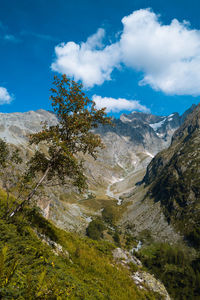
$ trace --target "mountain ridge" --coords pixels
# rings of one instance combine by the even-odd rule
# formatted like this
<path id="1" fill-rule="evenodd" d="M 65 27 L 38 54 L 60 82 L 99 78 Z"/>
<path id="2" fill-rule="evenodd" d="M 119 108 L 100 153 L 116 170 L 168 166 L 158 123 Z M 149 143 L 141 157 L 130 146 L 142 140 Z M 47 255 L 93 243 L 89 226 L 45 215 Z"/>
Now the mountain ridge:
<path id="1" fill-rule="evenodd" d="M 199 247 L 200 245 L 200 228 L 199 224 L 200 212 L 200 185 L 199 181 L 200 171 L 199 167 L 200 163 L 200 103 L 188 116 L 180 127 L 173 135 L 171 146 L 156 155 L 147 168 L 147 171 L 143 180 L 146 186 L 150 185 L 149 194 L 154 200 L 156 202 L 160 202 L 165 215 L 169 223 L 172 223 L 194 246 Z"/>

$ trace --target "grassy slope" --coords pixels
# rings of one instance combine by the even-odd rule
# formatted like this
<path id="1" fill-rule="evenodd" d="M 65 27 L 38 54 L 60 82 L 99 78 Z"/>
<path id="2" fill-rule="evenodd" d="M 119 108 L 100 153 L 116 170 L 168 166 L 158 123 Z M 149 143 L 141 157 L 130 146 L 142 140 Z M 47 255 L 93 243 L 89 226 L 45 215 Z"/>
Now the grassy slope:
<path id="1" fill-rule="evenodd" d="M 131 279 L 128 271 L 121 266 L 113 263 L 111 251 L 114 247 L 113 245 L 103 241 L 98 242 L 69 233 L 57 228 L 51 223 L 45 219 L 35 210 L 27 209 L 21 214 L 8 221 L 2 218 L 5 207 L 5 196 L 4 192 L 0 191 L 0 285 L 0 298 L 4 299 L 104 299 L 126 300 L 133 299 L 156 299 L 156 296 L 147 291 L 138 290 L 136 286 Z M 64 253 L 66 249 L 69 254 L 57 255 L 53 252 L 51 247 L 41 241 L 36 235 L 35 230 L 40 233 L 44 234 L 57 243 L 63 246 Z"/>

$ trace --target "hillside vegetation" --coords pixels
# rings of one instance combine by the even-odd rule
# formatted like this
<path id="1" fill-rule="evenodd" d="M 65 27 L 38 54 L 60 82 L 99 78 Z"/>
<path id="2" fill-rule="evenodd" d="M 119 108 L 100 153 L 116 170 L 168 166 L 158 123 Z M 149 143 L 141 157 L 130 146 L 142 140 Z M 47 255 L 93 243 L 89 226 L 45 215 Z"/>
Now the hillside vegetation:
<path id="1" fill-rule="evenodd" d="M 146 290 L 139 290 L 130 277 L 129 271 L 120 265 L 113 262 L 112 256 L 112 252 L 114 245 L 104 241 L 95 241 L 88 238 L 81 238 L 75 234 L 69 233 L 57 228 L 50 222 L 42 217 L 37 208 L 30 208 L 26 206 L 20 214 L 6 220 L 3 216 L 6 209 L 6 194 L 0 190 L 0 266 L 0 298 L 3 299 L 97 299 L 128 299 L 161 299 L 151 292 Z"/>
<path id="2" fill-rule="evenodd" d="M 151 272 L 164 283 L 165 286 L 172 299 L 180 300 L 187 299 L 196 300 L 200 299 L 200 256 L 193 257 L 192 253 L 188 251 L 179 245 L 171 245 L 167 243 L 151 243 L 151 244 L 144 246 L 139 252 L 138 256 L 141 260 L 146 268 Z"/>

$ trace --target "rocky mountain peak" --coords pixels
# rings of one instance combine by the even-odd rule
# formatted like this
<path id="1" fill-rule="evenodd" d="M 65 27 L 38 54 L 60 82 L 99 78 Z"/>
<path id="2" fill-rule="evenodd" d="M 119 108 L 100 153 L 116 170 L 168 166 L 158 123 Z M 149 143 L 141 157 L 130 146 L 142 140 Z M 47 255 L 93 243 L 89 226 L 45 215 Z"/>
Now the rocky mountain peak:
<path id="1" fill-rule="evenodd" d="M 154 123 L 158 122 L 162 120 L 162 117 L 150 114 L 151 113 L 146 113 L 134 111 L 132 113 L 128 114 L 122 114 L 120 118 L 121 121 L 124 122 L 131 122 L 136 119 L 141 121 L 147 123 L 147 124 Z"/>
<path id="2" fill-rule="evenodd" d="M 174 143 L 185 136 L 192 134 L 192 132 L 200 128 L 200 104 L 196 106 L 192 106 L 187 112 L 183 114 L 182 118 L 183 122 L 182 124 L 175 133 L 172 138 L 172 143 Z"/>

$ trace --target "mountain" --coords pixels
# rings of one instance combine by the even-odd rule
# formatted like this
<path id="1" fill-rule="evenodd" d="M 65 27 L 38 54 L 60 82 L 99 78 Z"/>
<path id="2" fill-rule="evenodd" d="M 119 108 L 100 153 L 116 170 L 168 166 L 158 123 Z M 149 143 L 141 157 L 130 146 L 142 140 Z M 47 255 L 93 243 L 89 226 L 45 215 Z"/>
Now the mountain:
<path id="1" fill-rule="evenodd" d="M 173 133 L 171 145 L 158 153 L 151 161 L 147 168 L 144 178 L 137 176 L 135 179 L 131 178 L 132 188 L 128 193 L 123 195 L 123 201 L 124 205 L 129 205 L 122 217 L 120 223 L 124 228 L 128 227 L 132 228 L 131 232 L 136 235 L 143 231 L 147 231 L 155 238 L 153 239 L 180 243 L 184 235 L 191 239 L 198 235 L 198 198 L 195 193 L 198 195 L 198 158 L 196 162 L 195 157 L 198 157 L 198 152 L 196 133 L 198 137 L 198 116 L 199 106 L 193 106 L 185 112 L 178 120 L 180 127 Z M 187 205 L 190 201 L 197 204 Z M 182 228 L 185 221 L 185 229 Z M 168 121 L 171 117 L 170 115 L 167 119 Z M 165 128 L 169 126 L 167 123 Z"/>
<path id="2" fill-rule="evenodd" d="M 121 196 L 130 192 L 134 189 L 133 182 L 137 182 L 143 177 L 146 167 L 153 157 L 161 150 L 169 146 L 173 132 L 178 128 L 183 121 L 185 117 L 175 113 L 168 116 L 159 116 L 137 112 L 133 112 L 129 114 L 122 114 L 120 119 L 113 119 L 114 126 L 100 126 L 95 132 L 101 136 L 106 148 L 100 152 L 96 161 L 90 157 L 85 156 L 85 167 L 88 180 L 89 190 L 87 194 L 81 196 L 75 188 L 67 189 L 63 187 L 52 188 L 50 187 L 46 188 L 46 195 L 40 198 L 38 204 L 42 209 L 44 216 L 53 220 L 60 226 L 66 229 L 74 231 L 83 232 L 93 216 L 97 215 L 108 203 L 116 203 L 121 204 Z M 28 134 L 34 133 L 39 131 L 43 128 L 41 122 L 46 122 L 50 125 L 57 125 L 57 119 L 54 113 L 40 109 L 42 110 L 32 111 L 21 113 L 0 114 L 0 137 L 20 148 L 23 152 L 25 157 L 27 156 L 26 152 L 32 152 L 34 149 L 28 145 Z"/>
<path id="3" fill-rule="evenodd" d="M 96 161 L 87 156 L 85 158 L 85 167 L 90 190 L 84 195 L 79 194 L 75 188 L 55 187 L 46 187 L 43 194 L 39 196 L 38 203 L 45 218 L 39 212 L 37 208 L 26 206 L 21 213 L 8 220 L 4 218 L 7 207 L 6 194 L 0 188 L 0 204 L 1 208 L 0 235 L 1 244 L 6 246 L 0 249 L 0 263 L 4 266 L 0 273 L 0 297 L 5 295 L 12 298 L 16 293 L 16 286 L 19 297 L 33 299 L 50 293 L 71 299 L 81 299 L 83 296 L 88 299 L 159 299 L 192 299 L 199 299 L 200 275 L 199 271 L 200 261 L 198 254 L 200 243 L 200 186 L 199 182 L 200 144 L 200 105 L 192 107 L 180 117 L 176 112 L 166 117 L 136 112 L 121 115 L 120 119 L 113 120 L 114 126 L 99 127 L 96 131 L 102 138 L 106 146 Z M 42 126 L 41 121 L 51 124 L 57 124 L 56 116 L 50 112 L 40 110 L 35 112 L 8 114 L 2 114 L 0 119 L 1 137 L 20 149 L 24 156 L 24 162 L 35 149 L 28 144 L 27 134 L 41 130 Z M 85 233 L 92 238 L 105 240 L 95 241 L 56 228 L 53 223 L 69 231 Z"/>
<path id="4" fill-rule="evenodd" d="M 182 125 L 173 133 L 171 145 L 157 154 L 152 160 L 148 166 L 144 177 L 142 181 L 132 181 L 133 187 L 132 191 L 123 196 L 123 205 L 127 207 L 119 221 L 120 230 L 138 238 L 144 245 L 137 256 L 147 268 L 163 282 L 172 299 L 200 299 L 200 294 L 199 290 L 200 282 L 200 182 L 200 105 L 193 107 L 181 117 Z"/>
<path id="5" fill-rule="evenodd" d="M 200 175 L 200 105 L 198 105 L 188 116 L 185 121 L 175 133 L 172 138 L 172 142 L 170 147 L 156 155 L 149 165 L 144 180 L 145 185 L 150 185 L 149 194 L 156 202 L 160 202 L 168 222 L 173 224 L 194 246 L 199 247 L 200 245 L 200 180 L 199 182 Z"/>
<path id="6" fill-rule="evenodd" d="M 0 113 L 0 138 L 5 139 L 9 143 L 16 145 L 21 145 L 27 147 L 28 138 L 28 134 L 35 133 L 42 130 L 42 122 L 48 122 L 49 125 L 55 125 L 57 122 L 57 117 L 52 113 L 41 109 L 36 111 L 30 111 L 23 113 Z"/>
<path id="7" fill-rule="evenodd" d="M 178 113 L 174 113 L 168 116 L 159 116 L 138 112 L 133 112 L 130 114 L 122 114 L 120 119 L 113 119 L 114 126 L 101 126 L 96 130 L 106 142 L 108 140 L 107 136 L 113 136 L 114 140 L 114 135 L 122 138 L 125 143 L 129 142 L 134 144 L 135 149 L 142 150 L 148 150 L 152 152 L 148 153 L 147 151 L 147 155 L 151 156 L 156 153 L 165 146 L 169 145 L 172 134 L 180 125 L 183 121 L 187 112 L 181 117 Z M 0 113 L 0 137 L 4 139 L 9 143 L 16 144 L 25 144 L 27 141 L 27 135 L 33 133 L 40 131 L 42 128 L 42 122 L 46 122 L 50 125 L 55 125 L 57 122 L 56 114 L 41 109 L 36 111 L 31 111 L 23 113 Z"/>

